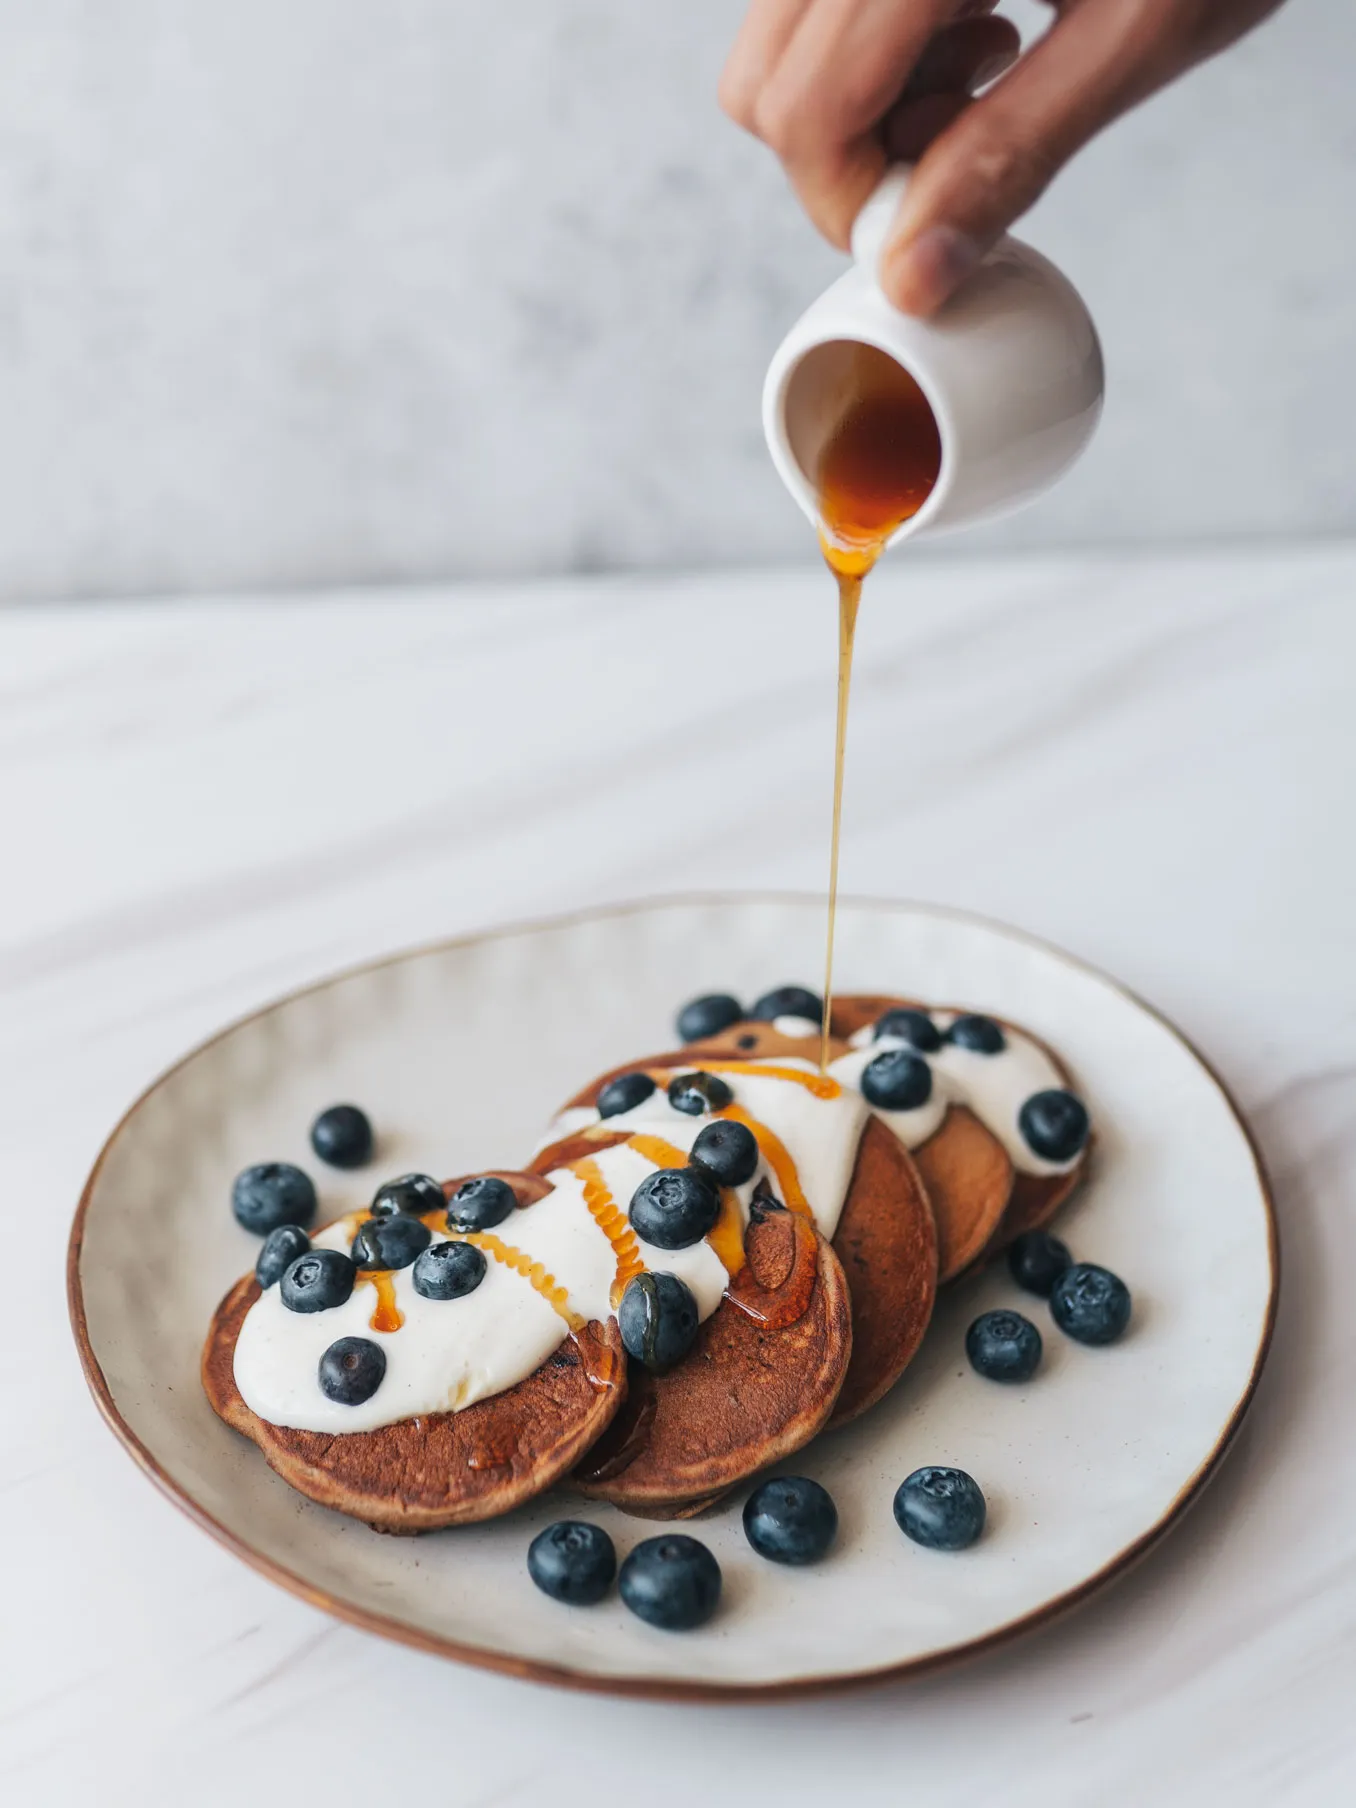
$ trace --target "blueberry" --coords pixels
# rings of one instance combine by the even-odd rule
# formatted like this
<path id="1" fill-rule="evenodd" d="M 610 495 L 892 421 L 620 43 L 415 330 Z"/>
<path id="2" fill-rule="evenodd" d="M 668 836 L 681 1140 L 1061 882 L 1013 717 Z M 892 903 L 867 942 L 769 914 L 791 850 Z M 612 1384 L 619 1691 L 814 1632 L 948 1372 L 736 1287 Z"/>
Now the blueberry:
<path id="1" fill-rule="evenodd" d="M 349 1104 L 341 1104 L 329 1108 L 319 1114 L 311 1126 L 310 1137 L 312 1148 L 318 1157 L 333 1166 L 345 1169 L 360 1167 L 370 1161 L 374 1142 L 371 1124 L 365 1113 L 357 1107 Z"/>
<path id="2" fill-rule="evenodd" d="M 621 1567 L 619 1582 L 620 1595 L 628 1608 L 646 1623 L 665 1630 L 689 1630 L 706 1622 L 716 1610 L 721 1592 L 721 1572 L 713 1555 L 703 1544 L 687 1535 L 671 1533 L 641 1541 L 630 1553 Z"/>
<path id="3" fill-rule="evenodd" d="M 662 1373 L 674 1367 L 687 1354 L 697 1333 L 699 1318 L 697 1302 L 689 1287 L 677 1276 L 666 1272 L 642 1272 L 629 1282 L 620 1301 L 618 1320 L 622 1342 L 629 1355 L 653 1373 Z"/>
<path id="4" fill-rule="evenodd" d="M 972 1366 L 983 1377 L 1002 1382 L 1022 1382 L 1028 1380 L 1036 1370 L 1042 1354 L 1042 1341 L 1037 1327 L 1021 1314 L 1007 1310 L 995 1310 L 983 1314 L 971 1324 L 966 1335 L 966 1351 Z"/>
<path id="5" fill-rule="evenodd" d="M 322 1355 L 318 1367 L 319 1388 L 329 1400 L 351 1406 L 363 1404 L 374 1395 L 381 1383 L 386 1369 L 386 1356 L 382 1349 L 369 1339 L 350 1336 L 338 1339 Z"/>
<path id="6" fill-rule="evenodd" d="M 462 1297 L 477 1289 L 486 1274 L 487 1260 L 482 1251 L 474 1245 L 456 1239 L 431 1245 L 418 1255 L 413 1267 L 412 1280 L 415 1291 L 426 1299 L 443 1301 Z"/>
<path id="7" fill-rule="evenodd" d="M 613 1541 L 603 1529 L 589 1522 L 562 1520 L 547 1527 L 530 1543 L 527 1561 L 529 1575 L 538 1588 L 553 1599 L 572 1605 L 591 1605 L 602 1599 L 609 1589 L 618 1569 Z"/>
<path id="8" fill-rule="evenodd" d="M 1126 1329 L 1131 1315 L 1131 1296 L 1124 1283 L 1111 1272 L 1097 1265 L 1082 1263 L 1068 1267 L 1055 1282 L 1050 1295 L 1050 1307 L 1053 1318 L 1060 1329 L 1075 1340 L 1088 1345 L 1104 1345 L 1116 1341 Z"/>
<path id="9" fill-rule="evenodd" d="M 1026 1291 L 1047 1298 L 1060 1274 L 1072 1265 L 1072 1254 L 1064 1243 L 1045 1231 L 1038 1230 L 1025 1233 L 1014 1240 L 1007 1253 L 1008 1268 L 1015 1282 Z"/>
<path id="10" fill-rule="evenodd" d="M 1018 1126 L 1025 1141 L 1035 1154 L 1049 1161 L 1060 1162 L 1072 1160 L 1086 1145 L 1090 1130 L 1090 1120 L 1085 1106 L 1073 1093 L 1062 1089 L 1049 1089 L 1033 1095 L 1024 1102 L 1018 1115 Z"/>
<path id="11" fill-rule="evenodd" d="M 733 1092 L 727 1083 L 718 1076 L 699 1071 L 679 1074 L 668 1084 L 667 1095 L 672 1108 L 685 1114 L 694 1116 L 723 1108 L 733 1101 Z"/>
<path id="12" fill-rule="evenodd" d="M 753 1133 L 744 1124 L 728 1119 L 719 1119 L 705 1126 L 694 1141 L 690 1154 L 692 1162 L 703 1169 L 722 1185 L 739 1186 L 751 1179 L 756 1171 L 760 1155 L 759 1146 Z"/>
<path id="13" fill-rule="evenodd" d="M 711 1180 L 699 1170 L 690 1168 L 657 1170 L 640 1183 L 632 1197 L 628 1215 L 633 1228 L 644 1241 L 659 1249 L 674 1250 L 686 1248 L 698 1242 L 714 1227 L 720 1212 L 719 1194 Z"/>
<path id="14" fill-rule="evenodd" d="M 870 1104 L 882 1109 L 905 1110 L 918 1108 L 927 1102 L 932 1092 L 932 1072 L 926 1060 L 906 1049 L 893 1049 L 876 1056 L 863 1069 L 859 1083 L 861 1091 Z"/>
<path id="15" fill-rule="evenodd" d="M 447 1224 L 449 1228 L 469 1232 L 488 1231 L 503 1222 L 517 1208 L 517 1198 L 511 1186 L 502 1179 L 489 1175 L 472 1178 L 463 1183 L 452 1196 L 447 1208 Z"/>
<path id="16" fill-rule="evenodd" d="M 836 1535 L 839 1517 L 830 1493 L 814 1480 L 797 1477 L 771 1479 L 754 1490 L 743 1508 L 743 1527 L 753 1549 L 771 1561 L 800 1566 L 817 1561 L 826 1554 Z"/>
<path id="17" fill-rule="evenodd" d="M 272 1231 L 265 1240 L 255 1266 L 255 1275 L 262 1289 L 266 1289 L 276 1283 L 291 1263 L 310 1249 L 310 1240 L 305 1231 L 296 1225 L 284 1224 Z"/>
<path id="18" fill-rule="evenodd" d="M 772 990 L 758 999 L 749 1012 L 750 1018 L 756 1021 L 770 1022 L 779 1017 L 801 1017 L 821 1025 L 823 1017 L 823 1002 L 816 994 L 801 986 L 789 985 Z"/>
<path id="19" fill-rule="evenodd" d="M 393 1270 L 407 1267 L 429 1247 L 431 1232 L 419 1218 L 400 1213 L 386 1218 L 372 1218 L 360 1227 L 351 1244 L 351 1255 L 358 1268 L 368 1270 Z"/>
<path id="20" fill-rule="evenodd" d="M 887 1036 L 901 1039 L 920 1052 L 936 1052 L 942 1045 L 941 1034 L 927 1013 L 916 1009 L 898 1008 L 885 1013 L 874 1025 L 874 1040 Z"/>
<path id="21" fill-rule="evenodd" d="M 997 1055 L 1005 1049 L 1006 1041 L 1002 1028 L 992 1019 L 981 1015 L 967 1014 L 956 1018 L 945 1033 L 946 1040 L 958 1047 L 988 1055 Z"/>
<path id="22" fill-rule="evenodd" d="M 401 1213 L 418 1216 L 443 1209 L 446 1202 L 441 1185 L 429 1175 L 411 1172 L 379 1187 L 369 1208 L 374 1218 L 389 1218 Z"/>
<path id="23" fill-rule="evenodd" d="M 294 1260 L 281 1276 L 280 1289 L 281 1302 L 289 1310 L 306 1313 L 330 1309 L 342 1305 L 351 1295 L 357 1270 L 350 1257 L 339 1251 L 328 1249 L 313 1249 Z"/>
<path id="24" fill-rule="evenodd" d="M 656 1092 L 656 1084 L 646 1073 L 635 1071 L 617 1076 L 601 1088 L 596 1102 L 600 1117 L 605 1119 L 630 1110 L 643 1103 Z"/>
<path id="25" fill-rule="evenodd" d="M 235 1178 L 232 1191 L 232 1206 L 236 1219 L 247 1230 L 263 1236 L 285 1223 L 307 1227 L 313 1222 L 317 1207 L 317 1196 L 313 1183 L 303 1171 L 288 1163 L 271 1162 L 248 1167 Z"/>
<path id="26" fill-rule="evenodd" d="M 977 1483 L 965 1471 L 947 1467 L 927 1467 L 914 1471 L 898 1488 L 893 1503 L 894 1516 L 902 1531 L 915 1542 L 931 1549 L 952 1551 L 966 1548 L 978 1540 L 985 1525 L 986 1509 L 984 1497 Z"/>
<path id="27" fill-rule="evenodd" d="M 743 1008 L 733 995 L 717 993 L 696 998 L 683 1007 L 677 1015 L 676 1027 L 679 1038 L 686 1043 L 717 1035 L 744 1018 Z"/>

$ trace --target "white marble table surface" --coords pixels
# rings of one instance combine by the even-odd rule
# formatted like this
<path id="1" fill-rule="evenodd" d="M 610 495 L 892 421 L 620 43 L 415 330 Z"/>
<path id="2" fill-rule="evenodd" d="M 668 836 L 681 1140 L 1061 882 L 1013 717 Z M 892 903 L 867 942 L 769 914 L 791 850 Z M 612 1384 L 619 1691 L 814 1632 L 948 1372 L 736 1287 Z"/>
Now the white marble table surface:
<path id="1" fill-rule="evenodd" d="M 181 1048 L 280 989 L 377 950 L 507 918 L 682 887 L 818 887 L 826 850 L 834 624 L 822 575 L 581 581 L 533 588 L 0 612 L 0 1187 L 9 1233 L 0 1359 L 0 1774 L 7 1800 L 46 1804 L 452 1803 L 498 1808 L 600 1791 L 633 1804 L 984 1802 L 1053 1805 L 1336 1802 L 1356 1777 L 1356 1386 L 1350 1325 L 1356 1288 L 1356 696 L 1356 549 L 1331 546 L 1136 560 L 1123 555 L 987 565 L 899 560 L 867 593 L 850 758 L 843 869 L 847 889 L 963 903 L 1041 932 L 1116 973 L 1175 1017 L 1220 1066 L 1258 1129 L 1278 1187 L 1286 1274 L 1275 1349 L 1251 1418 L 1221 1475 L 1188 1519 L 1133 1575 L 1055 1628 L 948 1676 L 790 1707 L 688 1709 L 554 1693 L 449 1666 L 341 1626 L 273 1588 L 211 1543 L 143 1480 L 97 1419 L 68 1338 L 61 1270 L 67 1224 L 85 1170 L 124 1103 Z"/>

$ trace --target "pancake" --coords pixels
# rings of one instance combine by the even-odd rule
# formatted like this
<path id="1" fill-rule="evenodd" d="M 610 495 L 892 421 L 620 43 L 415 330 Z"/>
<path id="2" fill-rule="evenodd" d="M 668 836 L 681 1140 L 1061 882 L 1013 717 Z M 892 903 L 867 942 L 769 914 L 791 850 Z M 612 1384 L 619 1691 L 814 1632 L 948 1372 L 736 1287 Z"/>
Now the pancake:
<path id="1" fill-rule="evenodd" d="M 272 1468 L 300 1494 L 385 1532 L 414 1533 L 496 1517 L 545 1490 L 571 1469 L 612 1420 L 625 1396 L 626 1361 L 616 1320 L 587 1323 L 570 1332 L 536 1372 L 509 1389 L 457 1411 L 434 1412 L 369 1430 L 336 1435 L 277 1426 L 260 1418 L 247 1407 L 234 1380 L 234 1354 L 242 1323 L 262 1291 L 252 1273 L 233 1285 L 214 1315 L 202 1358 L 202 1381 L 210 1404 L 222 1419 L 257 1445 Z M 536 1175 L 501 1170 L 524 1210 L 551 1191 Z M 449 1195 L 461 1182 L 453 1180 L 443 1187 Z"/>

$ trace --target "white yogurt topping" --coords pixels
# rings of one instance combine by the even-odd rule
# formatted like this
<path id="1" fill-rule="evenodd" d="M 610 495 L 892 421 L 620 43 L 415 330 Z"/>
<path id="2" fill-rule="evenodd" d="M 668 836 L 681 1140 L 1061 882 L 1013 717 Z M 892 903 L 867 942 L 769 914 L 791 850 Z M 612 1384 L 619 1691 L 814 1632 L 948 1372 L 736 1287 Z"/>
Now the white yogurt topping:
<path id="1" fill-rule="evenodd" d="M 992 1055 L 944 1042 L 937 1052 L 916 1051 L 905 1038 L 887 1035 L 873 1041 L 874 1026 L 868 1024 L 850 1038 L 852 1052 L 831 1063 L 830 1071 L 848 1085 L 858 1087 L 862 1070 L 874 1056 L 895 1048 L 906 1048 L 927 1062 L 933 1075 L 932 1095 L 924 1105 L 910 1112 L 871 1108 L 909 1148 L 916 1148 L 938 1129 L 950 1104 L 966 1105 L 1002 1144 L 1017 1170 L 1042 1177 L 1070 1171 L 1079 1157 L 1057 1163 L 1038 1156 L 1022 1136 L 1018 1120 L 1022 1106 L 1036 1092 L 1065 1088 L 1067 1083 L 1044 1050 L 1020 1033 L 1004 1027 L 1005 1048 Z M 956 1019 L 957 1013 L 929 1012 L 938 1029 L 944 1032 Z"/>
<path id="2" fill-rule="evenodd" d="M 287 1310 L 275 1283 L 245 1316 L 234 1354 L 234 1378 L 247 1407 L 272 1424 L 321 1432 L 365 1431 L 415 1416 L 460 1409 L 503 1391 L 536 1371 L 567 1335 L 568 1319 L 525 1277 L 487 1248 L 487 1270 L 481 1285 L 460 1300 L 430 1301 L 416 1293 L 410 1266 L 389 1277 L 404 1324 L 395 1332 L 376 1331 L 369 1324 L 378 1299 L 373 1284 L 360 1281 L 344 1306 L 309 1314 Z M 723 1074 L 739 1108 L 779 1141 L 821 1233 L 831 1238 L 842 1208 L 868 1106 L 853 1086 L 824 1099 L 795 1080 L 765 1071 L 774 1065 L 817 1076 L 817 1065 L 806 1058 L 782 1059 Z M 581 1320 L 607 1320 L 618 1255 L 586 1204 L 584 1180 L 575 1164 L 549 1173 L 553 1191 L 496 1226 L 491 1236 L 526 1267 L 536 1263 L 566 1293 L 566 1311 Z M 387 1357 L 385 1376 L 371 1399 L 354 1407 L 327 1400 L 316 1379 L 320 1357 L 335 1340 L 352 1334 L 375 1341 Z M 678 1251 L 661 1250 L 635 1238 L 643 1267 L 680 1276 L 692 1290 L 703 1320 L 718 1307 L 730 1276 L 709 1240 Z M 605 1130 L 654 1136 L 685 1154 L 712 1118 L 674 1111 L 662 1087 L 634 1110 L 605 1120 Z M 629 1144 L 617 1144 L 590 1157 L 623 1220 L 635 1189 L 658 1165 Z M 785 1201 L 784 1177 L 762 1156 L 756 1173 L 736 1191 L 741 1229 L 760 1178 Z M 545 1143 L 601 1121 L 595 1107 L 579 1107 L 560 1114 Z M 352 1221 L 338 1221 L 313 1237 L 315 1247 L 348 1249 Z"/>

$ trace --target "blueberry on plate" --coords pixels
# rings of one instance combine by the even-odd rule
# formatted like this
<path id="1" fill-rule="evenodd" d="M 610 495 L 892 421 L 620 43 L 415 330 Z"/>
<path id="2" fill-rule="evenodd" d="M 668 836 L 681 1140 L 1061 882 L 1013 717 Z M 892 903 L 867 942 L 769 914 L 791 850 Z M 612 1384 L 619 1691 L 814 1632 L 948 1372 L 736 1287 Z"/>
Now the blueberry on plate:
<path id="1" fill-rule="evenodd" d="M 903 1048 L 886 1051 L 876 1056 L 863 1069 L 859 1083 L 861 1092 L 870 1104 L 882 1109 L 897 1110 L 915 1109 L 927 1103 L 932 1093 L 933 1080 L 930 1065 L 919 1055 Z"/>
<path id="2" fill-rule="evenodd" d="M 352 1104 L 339 1104 L 322 1111 L 313 1122 L 310 1133 L 311 1146 L 318 1157 L 330 1165 L 344 1169 L 358 1168 L 370 1161 L 374 1144 L 372 1126 L 365 1113 Z"/>
<path id="3" fill-rule="evenodd" d="M 622 1342 L 628 1354 L 653 1373 L 664 1373 L 681 1361 L 691 1347 L 698 1328 L 699 1316 L 696 1298 L 682 1279 L 670 1273 L 645 1271 L 631 1279 L 622 1296 L 618 1310 L 618 1321 Z"/>
<path id="4" fill-rule="evenodd" d="M 757 1170 L 760 1153 L 756 1138 L 746 1125 L 730 1119 L 719 1119 L 705 1126 L 694 1141 L 690 1153 L 691 1162 L 709 1173 L 720 1185 L 739 1186 L 751 1179 Z"/>
<path id="5" fill-rule="evenodd" d="M 255 1274 L 261 1288 L 266 1289 L 276 1283 L 291 1263 L 310 1249 L 310 1240 L 306 1232 L 298 1226 L 285 1224 L 270 1232 L 263 1244 L 255 1268 Z"/>
<path id="6" fill-rule="evenodd" d="M 1090 1132 L 1089 1113 L 1080 1099 L 1066 1089 L 1049 1089 L 1030 1096 L 1023 1104 L 1018 1115 L 1018 1126 L 1023 1138 L 1037 1156 L 1053 1162 L 1072 1161 L 1086 1145 Z"/>
<path id="7" fill-rule="evenodd" d="M 743 1509 L 743 1526 L 750 1544 L 762 1557 L 791 1566 L 816 1562 L 826 1554 L 836 1535 L 839 1518 L 831 1495 L 819 1483 L 804 1477 L 777 1477 L 761 1484 L 749 1497 Z"/>
<path id="8" fill-rule="evenodd" d="M 527 1561 L 528 1572 L 535 1585 L 551 1598 L 572 1605 L 592 1605 L 604 1598 L 618 1570 L 614 1546 L 607 1532 L 590 1522 L 563 1520 L 546 1527 L 530 1544 Z"/>
<path id="9" fill-rule="evenodd" d="M 289 1310 L 308 1313 L 331 1309 L 345 1303 L 352 1293 L 356 1275 L 355 1265 L 348 1255 L 333 1249 L 313 1249 L 294 1260 L 284 1272 L 279 1284 L 282 1303 Z"/>
<path id="10" fill-rule="evenodd" d="M 896 1492 L 893 1504 L 894 1517 L 903 1532 L 913 1541 L 930 1549 L 953 1551 L 963 1549 L 975 1543 L 983 1531 L 987 1506 L 978 1484 L 965 1471 L 948 1467 L 923 1467 L 907 1477 Z"/>
<path id="11" fill-rule="evenodd" d="M 488 1231 L 503 1222 L 517 1208 L 517 1198 L 511 1186 L 499 1177 L 485 1175 L 466 1180 L 456 1191 L 447 1204 L 447 1228 L 468 1232 Z"/>
<path id="12" fill-rule="evenodd" d="M 729 1106 L 733 1099 L 733 1092 L 729 1085 L 717 1075 L 698 1071 L 679 1074 L 668 1084 L 667 1097 L 672 1108 L 687 1115 L 697 1116 Z"/>
<path id="13" fill-rule="evenodd" d="M 1008 1248 L 1007 1259 L 1009 1271 L 1017 1285 L 1029 1292 L 1047 1298 L 1058 1277 L 1072 1265 L 1072 1254 L 1064 1243 L 1047 1232 L 1036 1230 L 1019 1235 Z"/>
<path id="14" fill-rule="evenodd" d="M 643 1180 L 632 1195 L 628 1216 L 636 1234 L 653 1247 L 671 1251 L 686 1248 L 700 1241 L 713 1228 L 720 1214 L 720 1201 L 717 1188 L 701 1170 L 690 1168 L 657 1170 Z"/>
<path id="15" fill-rule="evenodd" d="M 620 1594 L 627 1607 L 648 1624 L 666 1630 L 690 1630 L 709 1620 L 718 1605 L 721 1588 L 721 1571 L 708 1547 L 688 1535 L 669 1533 L 645 1540 L 635 1547 L 622 1564 L 619 1581 Z"/>
<path id="16" fill-rule="evenodd" d="M 1005 1049 L 1006 1041 L 1002 1027 L 989 1017 L 973 1014 L 965 1014 L 956 1018 L 945 1033 L 945 1039 L 955 1046 L 986 1055 L 997 1055 Z"/>
<path id="17" fill-rule="evenodd" d="M 874 1025 L 873 1041 L 887 1036 L 903 1040 L 916 1050 L 924 1053 L 935 1052 L 942 1047 L 942 1036 L 929 1015 L 921 1010 L 910 1008 L 897 1008 L 885 1013 Z"/>
<path id="18" fill-rule="evenodd" d="M 481 1250 L 472 1244 L 456 1240 L 434 1243 L 417 1256 L 412 1271 L 412 1283 L 416 1292 L 426 1299 L 442 1301 L 460 1298 L 474 1291 L 484 1278 L 487 1268 L 487 1259 Z"/>
<path id="19" fill-rule="evenodd" d="M 602 1119 L 615 1116 L 633 1109 L 651 1097 L 657 1089 L 655 1083 L 645 1072 L 633 1071 L 615 1077 L 600 1089 L 597 1100 L 597 1108 Z"/>
<path id="20" fill-rule="evenodd" d="M 446 1202 L 441 1185 L 428 1174 L 410 1173 L 384 1184 L 377 1189 L 369 1209 L 374 1218 L 389 1218 L 399 1214 L 418 1216 L 443 1209 Z"/>
<path id="21" fill-rule="evenodd" d="M 692 1000 L 679 1011 L 676 1020 L 676 1027 L 679 1038 L 685 1043 L 703 1039 L 719 1034 L 744 1017 L 744 1011 L 738 1000 L 730 994 L 717 993 L 698 997 Z"/>
<path id="22" fill-rule="evenodd" d="M 420 1218 L 400 1213 L 387 1218 L 371 1218 L 360 1227 L 351 1244 L 351 1255 L 358 1268 L 366 1270 L 396 1270 L 409 1266 L 429 1247 L 431 1232 Z"/>
<path id="23" fill-rule="evenodd" d="M 1013 1311 L 1000 1309 L 981 1314 L 968 1328 L 965 1343 L 967 1355 L 973 1368 L 986 1378 L 1002 1382 L 1024 1382 L 1034 1374 L 1042 1356 L 1042 1340 L 1037 1327 L 1022 1315 Z"/>
<path id="24" fill-rule="evenodd" d="M 313 1222 L 317 1207 L 316 1190 L 309 1176 L 291 1163 L 271 1162 L 248 1167 L 235 1178 L 232 1190 L 232 1206 L 235 1217 L 246 1230 L 262 1236 L 284 1224 L 308 1226 Z"/>
<path id="25" fill-rule="evenodd" d="M 823 1004 L 819 996 L 804 987 L 787 985 L 775 989 L 761 996 L 752 1007 L 749 1013 L 750 1018 L 757 1021 L 771 1022 L 780 1017 L 800 1017 L 822 1025 Z"/>
<path id="26" fill-rule="evenodd" d="M 1125 1331 L 1131 1315 L 1131 1295 L 1123 1282 L 1111 1272 L 1094 1264 L 1078 1263 L 1067 1268 L 1055 1282 L 1050 1295 L 1050 1311 L 1057 1325 L 1068 1336 L 1087 1345 L 1105 1345 L 1116 1341 Z"/>
<path id="27" fill-rule="evenodd" d="M 373 1396 L 382 1382 L 386 1368 L 386 1356 L 382 1349 L 369 1339 L 355 1336 L 339 1338 L 321 1356 L 317 1371 L 320 1389 L 328 1399 L 339 1404 L 354 1406 L 362 1404 Z"/>

